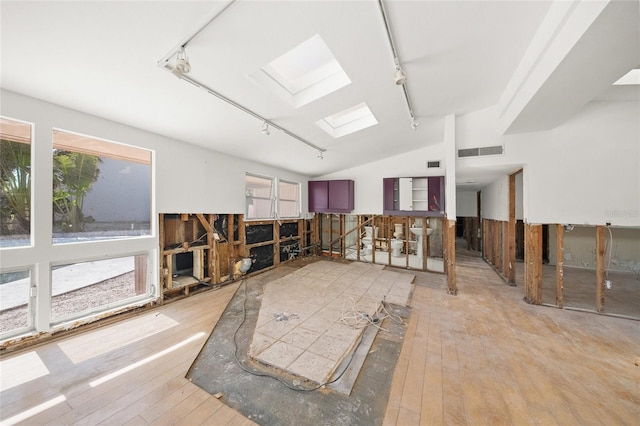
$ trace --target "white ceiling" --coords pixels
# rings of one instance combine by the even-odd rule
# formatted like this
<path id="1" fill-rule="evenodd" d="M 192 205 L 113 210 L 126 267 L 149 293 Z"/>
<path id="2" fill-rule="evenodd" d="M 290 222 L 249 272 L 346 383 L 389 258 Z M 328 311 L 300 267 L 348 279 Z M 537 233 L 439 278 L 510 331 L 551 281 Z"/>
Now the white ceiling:
<path id="1" fill-rule="evenodd" d="M 317 151 L 274 129 L 269 137 L 262 134 L 260 121 L 160 69 L 155 63 L 226 3 L 207 1 L 192 2 L 152 1 L 130 2 L 23 2 L 1 1 L 1 87 L 200 146 L 312 176 L 317 176 L 442 142 L 444 115 L 466 113 L 496 104 L 550 6 L 550 1 L 385 1 L 385 5 L 400 59 L 408 78 L 407 86 L 420 127 L 413 131 L 401 88 L 393 83 L 394 62 L 377 1 L 237 1 L 187 45 L 192 71 L 189 75 L 274 123 L 327 150 L 322 161 L 317 158 Z M 321 35 L 353 83 L 325 97 L 296 109 L 254 82 L 249 74 L 316 34 Z M 363 102 L 367 103 L 380 124 L 335 140 L 315 125 L 317 120 Z"/>

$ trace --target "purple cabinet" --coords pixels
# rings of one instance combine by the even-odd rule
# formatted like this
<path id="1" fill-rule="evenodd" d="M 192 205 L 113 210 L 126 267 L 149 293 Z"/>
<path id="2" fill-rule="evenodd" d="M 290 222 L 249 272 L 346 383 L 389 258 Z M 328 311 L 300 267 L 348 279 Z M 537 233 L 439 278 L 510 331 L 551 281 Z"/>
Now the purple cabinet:
<path id="1" fill-rule="evenodd" d="M 333 180 L 329 181 L 308 181 L 308 199 L 309 201 L 308 208 L 310 212 L 325 213 L 350 213 L 354 208 L 354 180 Z"/>

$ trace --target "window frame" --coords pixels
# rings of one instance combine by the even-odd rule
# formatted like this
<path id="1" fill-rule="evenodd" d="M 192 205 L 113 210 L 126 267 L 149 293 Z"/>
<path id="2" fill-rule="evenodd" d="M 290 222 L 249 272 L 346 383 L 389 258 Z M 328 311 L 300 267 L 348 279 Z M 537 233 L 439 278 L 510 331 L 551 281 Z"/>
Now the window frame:
<path id="1" fill-rule="evenodd" d="M 273 220 L 277 220 L 281 218 L 292 219 L 296 219 L 301 218 L 302 214 L 301 205 L 301 183 L 296 181 L 258 174 L 250 172 L 245 172 L 245 220 L 248 221 Z M 250 194 L 247 185 L 247 178 L 249 177 L 262 179 L 271 181 L 271 197 L 256 197 Z M 254 199 L 261 200 L 271 200 L 271 207 L 270 216 L 252 217 L 249 214 L 249 206 L 252 205 L 249 201 Z M 297 186 L 297 199 L 280 199 L 280 182 Z M 295 201 L 297 204 L 297 216 L 281 216 L 281 208 L 280 203 L 283 201 Z"/>

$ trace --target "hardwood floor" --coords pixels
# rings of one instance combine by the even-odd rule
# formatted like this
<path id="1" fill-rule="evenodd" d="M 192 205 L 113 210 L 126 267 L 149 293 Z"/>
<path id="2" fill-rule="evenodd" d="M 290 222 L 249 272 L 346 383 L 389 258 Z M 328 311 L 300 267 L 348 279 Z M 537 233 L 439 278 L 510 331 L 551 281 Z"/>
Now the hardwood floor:
<path id="1" fill-rule="evenodd" d="M 528 305 L 523 300 L 522 287 L 509 287 L 479 258 L 459 253 L 457 257 L 458 296 L 447 295 L 444 275 L 417 272 L 412 303 L 413 312 L 394 376 L 384 425 L 438 424 L 558 424 L 562 425 L 607 424 L 637 424 L 640 417 L 640 366 L 634 365 L 640 355 L 640 323 L 623 319 Z M 184 376 L 236 289 L 236 284 L 177 301 L 135 317 L 2 357 L 0 364 L 0 424 L 40 424 L 121 425 L 175 424 L 186 425 L 248 425 L 252 422 L 188 381 Z"/>

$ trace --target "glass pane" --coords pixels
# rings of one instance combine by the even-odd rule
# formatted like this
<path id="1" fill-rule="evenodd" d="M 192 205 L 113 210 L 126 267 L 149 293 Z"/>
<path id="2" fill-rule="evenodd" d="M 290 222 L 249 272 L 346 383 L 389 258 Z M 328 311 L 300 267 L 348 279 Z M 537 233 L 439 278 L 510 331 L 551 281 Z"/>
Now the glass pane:
<path id="1" fill-rule="evenodd" d="M 279 206 L 279 216 L 283 218 L 290 218 L 299 217 L 299 204 L 297 201 L 291 202 L 293 201 L 286 201 L 280 200 Z"/>
<path id="2" fill-rule="evenodd" d="M 26 246 L 30 245 L 31 189 L 31 124 L 24 123 L 0 117 L 0 247 L 7 247 Z"/>
<path id="3" fill-rule="evenodd" d="M 52 268 L 52 322 L 57 322 L 91 312 L 96 313 L 97 308 L 106 309 L 111 306 L 117 306 L 137 296 L 147 294 L 147 275 L 146 271 L 147 255 L 140 255 L 64 265 Z"/>
<path id="4" fill-rule="evenodd" d="M 273 179 L 247 174 L 245 179 L 246 189 L 246 193 L 245 193 L 247 205 L 246 213 L 248 219 L 256 219 L 273 218 Z"/>
<path id="5" fill-rule="evenodd" d="M 65 243 L 79 241 L 137 237 L 150 234 L 151 204 L 151 152 L 146 150 L 56 130 L 53 134 L 54 143 L 53 156 L 53 211 L 54 243 Z"/>
<path id="6" fill-rule="evenodd" d="M 13 272 L 6 272 L 0 273 L 0 335 L 11 334 L 18 331 L 28 329 L 31 325 L 29 304 L 30 273 L 28 270 Z"/>
<path id="7" fill-rule="evenodd" d="M 273 211 L 272 207 L 273 203 L 271 199 L 253 199 L 247 198 L 247 219 L 267 219 L 273 217 Z"/>
<path id="8" fill-rule="evenodd" d="M 300 212 L 299 205 L 299 190 L 300 186 L 298 183 L 294 183 L 280 180 L 278 185 L 279 189 L 278 193 L 279 201 L 279 216 L 284 218 L 299 217 Z"/>

